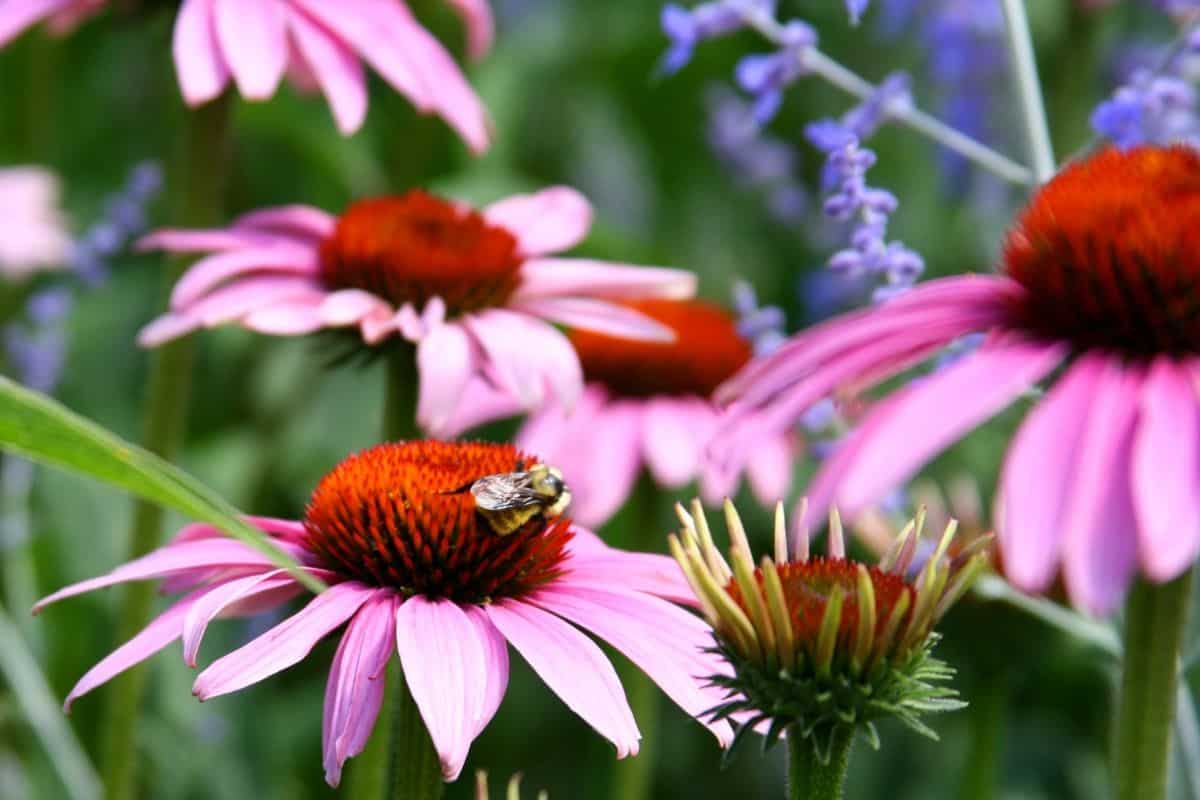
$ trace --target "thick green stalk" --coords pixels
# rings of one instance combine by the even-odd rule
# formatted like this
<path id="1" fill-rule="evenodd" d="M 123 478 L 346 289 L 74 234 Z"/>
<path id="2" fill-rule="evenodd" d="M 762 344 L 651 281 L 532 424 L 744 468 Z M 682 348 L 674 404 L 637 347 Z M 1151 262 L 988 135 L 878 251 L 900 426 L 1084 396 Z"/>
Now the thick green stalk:
<path id="1" fill-rule="evenodd" d="M 390 682 L 395 689 L 392 723 L 392 739 L 391 758 L 389 767 L 391 776 L 390 800 L 439 800 L 443 797 L 444 786 L 439 759 L 435 751 L 425 724 L 409 691 L 401 670 L 396 668 Z"/>
<path id="2" fill-rule="evenodd" d="M 832 731 L 828 763 L 824 763 L 817 757 L 812 741 L 802 736 L 799 731 L 788 731 L 788 750 L 789 754 L 788 795 L 789 800 L 841 800 L 844 795 L 844 787 L 855 731 L 853 726 L 839 725 Z"/>
<path id="3" fill-rule="evenodd" d="M 228 158 L 230 95 L 226 95 L 188 114 L 179 159 L 168 178 L 173 196 L 173 224 L 195 226 L 219 223 Z M 184 432 L 191 386 L 193 343 L 189 337 L 162 346 L 152 354 L 148 391 L 148 403 L 143 442 L 149 450 L 171 460 L 180 446 Z M 137 718 L 145 681 L 144 668 L 134 667 L 108 683 L 107 706 L 102 737 L 105 796 L 110 800 L 122 800 L 140 795 L 135 789 Z M 118 640 L 128 640 L 146 625 L 153 609 L 154 586 L 146 581 L 125 586 L 118 612 Z M 128 553 L 130 559 L 142 556 L 160 544 L 164 513 L 158 505 L 140 501 L 135 504 Z M 182 272 L 183 265 L 176 263 L 164 275 L 164 284 L 168 289 Z"/>
<path id="4" fill-rule="evenodd" d="M 1126 606 L 1123 666 L 1115 733 L 1116 800 L 1162 800 L 1166 795 L 1172 725 L 1177 699 L 1178 662 L 1191 594 L 1192 574 L 1191 570 L 1167 584 L 1152 584 L 1139 579 L 1132 589 Z"/>
<path id="5" fill-rule="evenodd" d="M 659 731 L 662 708 L 662 691 L 645 673 L 632 664 L 620 663 L 618 671 L 642 738 L 638 755 L 613 762 L 610 800 L 646 800 L 653 797 L 654 779 L 659 757 Z M 616 544 L 636 550 L 662 551 L 670 524 L 660 524 L 660 511 L 669 506 L 669 500 L 651 479 L 644 477 L 636 486 L 630 503 L 632 514 L 627 518 L 624 536 Z"/>

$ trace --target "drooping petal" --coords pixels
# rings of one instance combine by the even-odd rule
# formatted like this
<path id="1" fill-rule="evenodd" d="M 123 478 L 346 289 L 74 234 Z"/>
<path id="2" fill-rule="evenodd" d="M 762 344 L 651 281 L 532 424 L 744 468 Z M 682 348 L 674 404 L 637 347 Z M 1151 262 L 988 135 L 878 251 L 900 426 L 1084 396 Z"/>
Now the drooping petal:
<path id="1" fill-rule="evenodd" d="M 346 326 L 359 324 L 366 316 L 380 312 L 390 313 L 391 308 L 388 303 L 372 293 L 358 289 L 343 289 L 327 294 L 321 304 L 319 313 L 324 324 L 331 326 Z"/>
<path id="2" fill-rule="evenodd" d="M 176 253 L 224 251 L 289 243 L 264 232 L 232 229 L 187 229 L 166 228 L 157 230 L 139 239 L 134 246 L 137 251 L 159 250 Z"/>
<path id="3" fill-rule="evenodd" d="M 198 676 L 193 686 L 193 693 L 202 700 L 242 689 L 297 663 L 307 655 L 319 640 L 354 615 L 365 602 L 381 590 L 354 582 L 345 582 L 330 587 L 317 596 L 298 612 L 247 644 L 216 661 Z"/>
<path id="4" fill-rule="evenodd" d="M 1089 408 L 1104 366 L 1103 358 L 1084 354 L 1079 358 L 1035 406 L 1019 429 L 1005 459 L 998 491 L 997 527 L 1006 576 L 1018 587 L 1033 592 L 1044 590 L 1055 577 L 1064 535 L 1064 521 L 1068 499 L 1074 489 L 1082 438 L 1089 421 Z"/>
<path id="5" fill-rule="evenodd" d="M 511 308 L 571 328 L 577 328 L 617 337 L 639 340 L 669 342 L 674 340 L 675 334 L 670 328 L 633 309 L 596 299 L 565 297 L 561 298 L 538 298 L 516 301 L 509 304 Z"/>
<path id="6" fill-rule="evenodd" d="M 288 54 L 285 18 L 280 0 L 214 0 L 214 16 L 216 37 L 242 96 L 249 100 L 266 100 L 273 95 L 286 70 Z"/>
<path id="7" fill-rule="evenodd" d="M 191 315 L 168 312 L 153 320 L 140 330 L 137 337 L 137 342 L 141 347 L 148 348 L 155 347 L 184 335 L 191 333 L 201 326 L 200 320 Z"/>
<path id="8" fill-rule="evenodd" d="M 467 30 L 467 54 L 472 59 L 482 58 L 490 49 L 494 41 L 495 29 L 493 16 L 488 0 L 447 0 L 461 18 Z"/>
<path id="9" fill-rule="evenodd" d="M 312 333 L 325 327 L 320 311 L 323 295 L 318 294 L 307 298 L 289 300 L 250 312 L 243 318 L 242 323 L 245 327 L 264 334 L 286 336 Z"/>
<path id="10" fill-rule="evenodd" d="M 133 666 L 140 663 L 161 650 L 179 638 L 183 619 L 191 606 L 205 590 L 198 590 L 176 602 L 152 621 L 136 635 L 107 656 L 93 667 L 79 680 L 65 699 L 64 710 L 69 711 L 75 700 Z"/>
<path id="11" fill-rule="evenodd" d="M 361 63 L 357 57 L 324 28 L 302 12 L 288 5 L 287 20 L 298 50 L 329 103 L 339 131 L 344 135 L 349 135 L 360 128 L 366 116 L 368 105 L 366 77 Z"/>
<path id="12" fill-rule="evenodd" d="M 569 486 L 573 487 L 574 498 L 569 512 L 573 518 L 586 525 L 598 526 L 608 520 L 630 496 L 642 465 L 641 424 L 642 409 L 635 403 L 615 402 L 593 411 L 580 407 L 571 415 L 565 435 L 553 449 L 544 451 L 530 443 L 533 452 L 546 453 L 563 472 Z"/>
<path id="13" fill-rule="evenodd" d="M 575 713 L 616 746 L 618 758 L 637 754 L 640 736 L 625 694 L 613 667 L 598 646 L 572 626 L 550 613 L 524 602 L 505 600 L 485 607 L 488 617 L 555 694 Z"/>
<path id="14" fill-rule="evenodd" d="M 227 539 L 198 539 L 165 546 L 119 567 L 107 574 L 67 586 L 39 601 L 34 607 L 34 613 L 39 613 L 46 606 L 66 598 L 125 582 L 163 577 L 173 573 L 210 568 L 270 567 L 270 562 L 264 554 L 240 542 Z"/>
<path id="15" fill-rule="evenodd" d="M 1081 436 L 1078 467 L 1074 477 L 1064 520 L 1063 573 L 1067 588 L 1073 602 L 1097 615 L 1110 613 L 1122 598 L 1137 565 L 1137 523 L 1132 494 L 1132 448 L 1144 374 L 1140 368 L 1123 365 L 1114 359 L 1108 364 L 1096 386 L 1090 405 L 1089 423 Z"/>
<path id="16" fill-rule="evenodd" d="M 530 194 L 514 195 L 492 204 L 484 210 L 483 215 L 490 224 L 505 228 L 517 238 L 520 251 L 526 256 L 537 256 L 569 249 L 583 240 L 591 227 L 593 216 L 591 205 L 581 193 L 567 186 L 555 186 Z"/>
<path id="17" fill-rule="evenodd" d="M 312 276 L 318 271 L 316 250 L 296 245 L 276 245 L 268 247 L 254 247 L 217 253 L 202 259 L 193 264 L 174 287 L 171 296 L 171 307 L 175 310 L 182 310 L 231 278 L 255 272 Z"/>
<path id="18" fill-rule="evenodd" d="M 417 423 L 426 431 L 436 436 L 445 436 L 447 424 L 461 405 L 471 403 L 473 398 L 465 393 L 468 383 L 476 371 L 476 362 L 472 342 L 463 327 L 453 322 L 434 327 L 417 345 L 417 362 L 419 374 L 419 392 L 417 412 Z"/>
<path id="19" fill-rule="evenodd" d="M 786 433 L 781 435 L 763 436 L 755 443 L 747 461 L 746 469 L 750 485 L 758 501 L 763 505 L 768 507 L 787 497 L 791 484 L 793 472 L 793 464 L 797 456 L 797 449 L 791 435 Z"/>
<path id="20" fill-rule="evenodd" d="M 697 617 L 663 600 L 627 591 L 612 591 L 591 587 L 573 587 L 565 583 L 541 590 L 531 596 L 531 602 L 568 620 L 600 637 L 622 653 L 654 680 L 659 687 L 689 715 L 699 718 L 722 702 L 724 690 L 704 687 L 708 680 L 719 671 L 718 659 L 705 651 L 712 646 L 711 629 Z M 730 741 L 733 733 L 727 722 L 720 722 L 710 727 L 724 745 Z"/>
<path id="21" fill-rule="evenodd" d="M 262 277 L 251 277 L 222 286 L 204 296 L 181 312 L 183 316 L 195 318 L 205 327 L 213 327 L 239 319 L 252 312 L 286 303 L 320 301 L 326 299 L 326 292 L 314 281 L 305 277 L 267 275 Z"/>
<path id="22" fill-rule="evenodd" d="M 324 703 L 322 733 L 325 779 L 330 786 L 338 787 L 346 759 L 363 752 L 383 704 L 387 664 L 395 647 L 395 597 L 389 593 L 380 592 L 365 603 L 350 621 L 337 649 L 330 670 Z"/>
<path id="23" fill-rule="evenodd" d="M 469 380 L 463 392 L 463 397 L 469 398 L 469 402 L 460 402 L 452 415 L 441 424 L 439 435 L 444 438 L 456 437 L 477 426 L 492 421 L 516 416 L 525 410 L 520 403 L 512 394 L 497 388 L 481 377 L 475 376 Z"/>
<path id="24" fill-rule="evenodd" d="M 264 208 L 243 214 L 233 223 L 233 230 L 262 233 L 290 238 L 293 244 L 310 247 L 331 235 L 335 228 L 337 220 L 334 216 L 318 208 L 301 204 L 291 204 L 282 206 Z"/>
<path id="25" fill-rule="evenodd" d="M 646 463 L 658 485 L 678 489 L 697 478 L 704 453 L 716 424 L 715 412 L 700 398 L 654 398 L 647 401 L 642 418 L 641 440 Z"/>
<path id="26" fill-rule="evenodd" d="M 1133 456 L 1133 491 L 1138 520 L 1139 559 L 1145 572 L 1152 580 L 1163 582 L 1173 579 L 1195 560 L 1200 549 L 1200 411 L 1194 379 L 1190 370 L 1161 355 L 1152 365 L 1144 383 L 1140 419 L 1135 437 Z"/>
<path id="27" fill-rule="evenodd" d="M 0 48 L 5 45 L 25 30 L 76 1 L 74 0 L 24 0 L 24 2 L 10 2 L 0 8 Z"/>
<path id="28" fill-rule="evenodd" d="M 526 408 L 536 408 L 545 401 L 546 387 L 550 387 L 559 403 L 568 409 L 572 408 L 582 389 L 582 370 L 574 349 L 563 334 L 548 324 L 522 314 L 502 309 L 490 309 L 464 318 L 464 322 L 486 358 L 483 364 L 488 374 L 498 385 L 514 394 Z"/>
<path id="29" fill-rule="evenodd" d="M 586 297 L 610 299 L 660 298 L 665 299 L 689 299 L 695 295 L 697 283 L 695 274 L 685 270 L 661 267 L 639 266 L 584 259 L 562 258 L 536 258 L 525 262 L 521 268 L 523 282 L 513 297 L 514 301 L 554 297 Z"/>
<path id="30" fill-rule="evenodd" d="M 478 636 L 483 644 L 484 656 L 484 671 L 486 682 L 483 692 L 483 698 L 474 733 L 476 737 L 483 731 L 494 716 L 507 690 L 509 675 L 508 643 L 491 622 L 485 612 L 477 606 L 468 606 L 465 610 L 469 618 L 478 630 Z"/>
<path id="31" fill-rule="evenodd" d="M 1010 342 L 985 346 L 974 354 L 912 384 L 901 392 L 899 400 L 887 410 L 887 422 L 858 450 L 835 495 L 835 502 L 842 511 L 850 515 L 877 500 L 950 444 L 1007 405 L 1056 367 L 1066 355 L 1065 345 Z"/>
<path id="32" fill-rule="evenodd" d="M 462 769 L 484 708 L 488 677 L 485 672 L 489 645 L 481 636 L 481 630 L 458 605 L 448 600 L 429 601 L 418 595 L 404 601 L 396 613 L 396 630 L 398 649 L 408 687 L 424 721 L 441 762 L 443 775 L 448 782 L 456 780 Z"/>
<path id="33" fill-rule="evenodd" d="M 572 556 L 566 565 L 569 573 L 569 582 L 574 586 L 594 586 L 600 588 L 619 586 L 630 591 L 644 592 L 670 601 L 687 605 L 697 605 L 697 599 L 677 562 L 669 556 L 649 553 L 636 553 L 608 547 L 598 537 L 576 527 L 576 537 L 572 541 L 570 549 Z M 666 549 L 666 537 L 663 533 L 661 549 Z"/>
<path id="34" fill-rule="evenodd" d="M 237 603 L 286 588 L 292 588 L 296 591 L 280 598 L 280 603 L 300 592 L 301 588 L 290 575 L 280 570 L 273 570 L 227 581 L 204 592 L 190 608 L 182 621 L 183 657 L 188 666 L 195 667 L 200 646 L 208 624 L 227 608 Z"/>
<path id="35" fill-rule="evenodd" d="M 173 55 L 178 79 L 183 97 L 188 105 L 197 106 L 216 98 L 223 90 L 230 77 L 229 69 L 217 41 L 214 19 L 214 0 L 183 0 L 176 19 L 173 37 Z"/>

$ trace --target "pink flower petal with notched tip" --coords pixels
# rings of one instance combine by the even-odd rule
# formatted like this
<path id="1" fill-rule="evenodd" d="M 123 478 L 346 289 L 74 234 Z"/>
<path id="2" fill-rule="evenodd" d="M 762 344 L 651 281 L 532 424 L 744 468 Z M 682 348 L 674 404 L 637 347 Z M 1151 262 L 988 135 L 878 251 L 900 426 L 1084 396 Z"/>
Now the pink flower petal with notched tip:
<path id="1" fill-rule="evenodd" d="M 99 662 L 80 679 L 68 695 L 64 703 L 64 710 L 69 712 L 75 700 L 119 674 L 157 653 L 180 637 L 182 620 L 192 605 L 208 590 L 200 589 L 182 598 L 153 620 L 135 636 Z"/>
<path id="2" fill-rule="evenodd" d="M 614 668 L 598 646 L 572 626 L 550 613 L 524 602 L 504 600 L 485 607 L 489 619 L 530 665 L 551 690 L 576 714 L 616 746 L 618 758 L 637 754 L 640 736 L 629 705 Z"/>
<path id="3" fill-rule="evenodd" d="M 388 592 L 379 592 L 362 606 L 350 621 L 337 649 L 330 670 L 324 705 L 322 732 L 325 778 L 331 786 L 338 787 L 345 760 L 362 752 L 373 729 L 383 703 L 387 665 L 395 648 L 395 597 Z"/>
<path id="4" fill-rule="evenodd" d="M 660 267 L 638 266 L 583 259 L 565 258 L 537 258 L 525 262 L 520 269 L 524 280 L 512 298 L 514 302 L 541 298 L 581 296 L 614 300 L 643 298 L 688 299 L 695 295 L 697 283 L 696 275 L 684 270 Z"/>
<path id="5" fill-rule="evenodd" d="M 548 324 L 515 312 L 502 309 L 490 309 L 463 318 L 463 322 L 488 360 L 488 365 L 494 378 L 502 387 L 511 392 L 529 409 L 544 403 L 548 386 L 560 404 L 569 409 L 573 406 L 582 388 L 582 371 L 574 349 L 563 334 Z"/>
<path id="6" fill-rule="evenodd" d="M 1137 523 L 1132 494 L 1132 453 L 1134 433 L 1144 375 L 1142 370 L 1110 359 L 1095 385 L 1089 406 L 1089 420 L 1080 439 L 1078 460 L 1063 520 L 1063 573 L 1068 592 L 1075 604 L 1097 615 L 1110 613 L 1121 599 L 1137 566 Z"/>
<path id="7" fill-rule="evenodd" d="M 419 391 L 417 411 L 418 424 L 433 435 L 443 435 L 449 422 L 464 399 L 467 386 L 477 368 L 473 345 L 467 332 L 458 324 L 442 324 L 430 331 L 417 346 L 417 362 L 419 373 Z"/>
<path id="8" fill-rule="evenodd" d="M 658 598 L 591 587 L 575 587 L 567 583 L 539 591 L 530 598 L 530 602 L 564 618 L 601 638 L 627 657 L 689 715 L 702 719 L 706 712 L 721 704 L 725 694 L 723 689 L 703 687 L 718 672 L 720 659 L 704 651 L 712 646 L 712 629 L 697 617 Z M 728 723 L 723 721 L 709 727 L 723 745 L 729 744 L 733 733 Z"/>
<path id="9" fill-rule="evenodd" d="M 443 776 L 448 781 L 455 781 L 461 772 L 484 709 L 490 648 L 480 634 L 480 629 L 458 605 L 448 600 L 428 600 L 418 595 L 405 600 L 396 613 L 396 632 L 398 649 L 407 685 L 420 712 L 441 762 Z"/>
<path id="10" fill-rule="evenodd" d="M 229 68 L 218 43 L 215 25 L 215 0 L 183 0 L 175 22 L 173 41 L 173 54 L 178 78 L 183 96 L 188 105 L 197 106 L 214 99 L 221 93 L 230 77 Z"/>
<path id="11" fill-rule="evenodd" d="M 1132 484 L 1134 501 L 1138 517 L 1139 555 L 1143 570 L 1155 582 L 1164 582 L 1175 578 L 1195 560 L 1200 549 L 1200 420 L 1195 379 L 1187 367 L 1161 355 L 1151 366 L 1143 386 L 1140 418 L 1134 441 Z"/>
<path id="12" fill-rule="evenodd" d="M 1066 346 L 1014 342 L 987 344 L 974 354 L 924 378 L 898 393 L 899 400 L 887 408 L 887 421 L 855 454 L 853 463 L 842 476 L 841 485 L 834 497 L 835 504 L 844 512 L 852 515 L 877 500 L 950 444 L 999 411 L 1055 368 L 1066 355 Z"/>
<path id="13" fill-rule="evenodd" d="M 249 100 L 266 100 L 274 94 L 287 66 L 288 50 L 283 0 L 214 0 L 214 17 L 217 39 L 241 95 Z"/>
<path id="14" fill-rule="evenodd" d="M 467 55 L 473 59 L 480 59 L 489 51 L 494 41 L 495 31 L 494 19 L 488 0 L 446 0 L 461 18 L 467 30 Z"/>
<path id="15" fill-rule="evenodd" d="M 311 600 L 303 609 L 249 643 L 216 661 L 196 678 L 192 692 L 202 700 L 239 690 L 270 676 L 297 663 L 307 655 L 319 640 L 353 616 L 366 601 L 383 590 L 350 581 L 332 586 Z"/>
<path id="16" fill-rule="evenodd" d="M 321 26 L 312 21 L 307 15 L 289 6 L 287 10 L 288 25 L 300 56 L 328 101 L 339 131 L 346 136 L 358 130 L 365 119 L 368 105 L 367 83 L 362 64 L 356 56 Z"/>
<path id="17" fill-rule="evenodd" d="M 506 229 L 517 238 L 520 251 L 525 257 L 536 256 L 570 249 L 585 238 L 593 220 L 592 206 L 577 190 L 563 186 L 556 186 L 531 194 L 515 195 L 496 202 L 486 208 L 482 214 L 488 223 Z"/>
<path id="18" fill-rule="evenodd" d="M 1082 441 L 1089 418 L 1088 411 L 1105 364 L 1103 356 L 1085 355 L 1079 358 L 1032 409 L 1016 434 L 1005 459 L 997 496 L 997 527 L 1006 576 L 1021 589 L 1034 592 L 1044 590 L 1055 577 L 1062 546 L 1067 503 L 1074 489 Z"/>
<path id="19" fill-rule="evenodd" d="M 633 309 L 608 302 L 589 298 L 541 298 L 516 301 L 510 305 L 514 309 L 571 328 L 582 329 L 621 338 L 651 341 L 669 342 L 675 339 L 674 331 L 643 314 Z"/>

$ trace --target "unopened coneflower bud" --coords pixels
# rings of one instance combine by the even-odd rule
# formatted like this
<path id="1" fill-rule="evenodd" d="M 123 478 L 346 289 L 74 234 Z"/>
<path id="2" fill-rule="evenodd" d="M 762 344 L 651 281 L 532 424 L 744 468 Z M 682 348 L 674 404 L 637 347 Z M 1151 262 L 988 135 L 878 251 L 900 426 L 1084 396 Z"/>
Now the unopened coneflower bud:
<path id="1" fill-rule="evenodd" d="M 930 653 L 938 638 L 933 628 L 986 564 L 985 543 L 949 555 L 957 524 L 951 520 L 919 570 L 913 564 L 924 519 L 923 513 L 905 526 L 877 566 L 846 559 L 843 526 L 836 512 L 831 513 L 826 556 L 810 555 L 806 524 L 797 525 L 790 543 L 781 505 L 775 510 L 774 557 L 763 557 L 755 567 L 744 526 L 734 506 L 727 500 L 724 510 L 731 543 L 728 561 L 718 551 L 700 505 L 693 502 L 690 512 L 676 505 L 682 531 L 670 537 L 671 547 L 714 630 L 717 648 L 732 668 L 727 674 L 714 676 L 713 682 L 728 691 L 727 701 L 711 711 L 715 719 L 729 718 L 741 724 L 740 733 L 756 729 L 766 734 L 768 747 L 785 731 L 794 741 L 807 739 L 818 762 L 828 762 L 834 741 L 848 742 L 859 731 L 877 748 L 876 720 L 894 716 L 920 734 L 937 737 L 919 718 L 924 713 L 963 707 L 954 690 L 942 685 L 954 672 Z"/>

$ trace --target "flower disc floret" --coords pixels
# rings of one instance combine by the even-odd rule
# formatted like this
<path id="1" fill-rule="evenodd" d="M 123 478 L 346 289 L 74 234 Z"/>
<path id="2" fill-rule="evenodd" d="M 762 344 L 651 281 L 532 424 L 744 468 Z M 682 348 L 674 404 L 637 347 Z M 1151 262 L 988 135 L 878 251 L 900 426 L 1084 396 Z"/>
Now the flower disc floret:
<path id="1" fill-rule="evenodd" d="M 535 516 L 511 534 L 500 536 L 477 512 L 473 495 L 467 490 L 474 481 L 487 475 L 524 471 L 536 461 L 510 445 L 423 441 L 383 444 L 348 457 L 323 478 L 313 493 L 304 520 L 310 547 L 331 568 L 371 585 L 394 588 L 405 596 L 419 595 L 462 603 L 482 603 L 523 596 L 558 576 L 572 534 L 567 519 Z"/>
<path id="2" fill-rule="evenodd" d="M 1200 353 L 1200 154 L 1188 146 L 1164 148 L 1143 147 L 1123 152 L 1114 148 L 1068 166 L 1042 189 L 1017 220 L 1004 248 L 1005 272 L 1029 291 L 1019 302 L 1018 315 L 1024 326 L 1051 339 L 1068 339 L 1081 348 L 1106 348 L 1144 359 L 1158 354 L 1191 355 Z"/>
<path id="3" fill-rule="evenodd" d="M 592 331 L 576 330 L 571 333 L 571 342 L 579 356 L 586 381 L 601 383 L 617 396 L 642 398 L 657 396 L 710 396 L 715 388 L 745 365 L 753 355 L 751 344 L 738 333 L 735 319 L 721 307 L 700 301 L 649 299 L 627 303 L 628 307 L 666 326 L 675 334 L 673 341 L 649 341 L 615 337 Z"/>
<path id="4" fill-rule="evenodd" d="M 521 258 L 516 237 L 504 228 L 489 224 L 478 211 L 414 190 L 403 195 L 365 199 L 352 204 L 339 218 L 331 236 L 320 245 L 321 280 L 332 289 L 360 289 L 373 293 L 398 307 L 410 302 L 419 309 L 436 296 L 441 298 L 451 314 L 503 306 L 520 284 Z"/>

